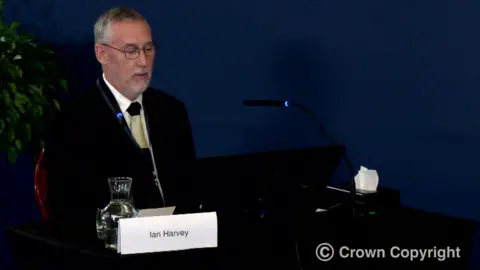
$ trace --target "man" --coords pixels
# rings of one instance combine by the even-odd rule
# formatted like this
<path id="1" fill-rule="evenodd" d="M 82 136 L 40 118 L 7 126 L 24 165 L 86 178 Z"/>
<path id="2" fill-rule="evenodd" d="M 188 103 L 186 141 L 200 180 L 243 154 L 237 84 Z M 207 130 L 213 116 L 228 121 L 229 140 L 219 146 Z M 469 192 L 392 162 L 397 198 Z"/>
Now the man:
<path id="1" fill-rule="evenodd" d="M 133 181 L 131 189 L 134 205 L 140 209 L 170 206 L 176 206 L 176 212 L 193 212 L 199 209 L 191 179 L 189 175 L 195 158 L 194 146 L 187 112 L 183 103 L 166 93 L 148 88 L 152 74 L 154 58 L 156 51 L 150 28 L 144 17 L 131 8 L 112 8 L 99 17 L 94 27 L 95 41 L 95 55 L 104 72 L 98 79 L 95 87 L 64 105 L 45 150 L 46 165 L 48 174 L 48 192 L 47 199 L 50 210 L 49 220 L 60 228 L 88 232 L 88 236 L 95 235 L 96 208 L 102 209 L 110 202 L 110 193 L 107 179 L 113 177 L 131 177 Z"/>

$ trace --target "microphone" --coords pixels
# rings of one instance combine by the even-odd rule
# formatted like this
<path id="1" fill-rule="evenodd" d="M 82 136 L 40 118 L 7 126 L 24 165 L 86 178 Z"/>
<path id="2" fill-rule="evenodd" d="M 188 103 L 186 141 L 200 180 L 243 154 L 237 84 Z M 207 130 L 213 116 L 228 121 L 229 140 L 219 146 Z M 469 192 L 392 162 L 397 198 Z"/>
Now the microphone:
<path id="1" fill-rule="evenodd" d="M 244 100 L 243 102 L 244 106 L 252 106 L 271 107 L 289 107 L 289 101 L 275 100 Z"/>
<path id="2" fill-rule="evenodd" d="M 243 102 L 244 106 L 269 107 L 285 107 L 289 108 L 293 107 L 298 108 L 304 111 L 316 124 L 322 134 L 329 140 L 331 144 L 335 145 L 339 144 L 335 140 L 324 127 L 320 120 L 316 116 L 316 115 L 311 109 L 304 105 L 286 100 L 244 100 Z M 355 174 L 353 167 L 350 160 L 345 152 L 343 156 L 351 176 L 349 181 L 350 189 L 351 201 L 352 199 L 353 214 L 354 218 L 356 216 L 355 205 L 356 187 L 354 178 Z"/>

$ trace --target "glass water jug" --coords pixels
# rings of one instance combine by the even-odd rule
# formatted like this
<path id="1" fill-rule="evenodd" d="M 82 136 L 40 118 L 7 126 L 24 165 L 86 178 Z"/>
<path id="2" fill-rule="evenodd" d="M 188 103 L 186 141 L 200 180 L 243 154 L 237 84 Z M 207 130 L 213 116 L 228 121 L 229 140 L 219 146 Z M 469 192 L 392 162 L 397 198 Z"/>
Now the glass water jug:
<path id="1" fill-rule="evenodd" d="M 132 182 L 132 178 L 128 177 L 116 177 L 107 179 L 109 185 L 111 198 L 109 204 L 102 209 L 97 209 L 96 227 L 97 231 L 97 235 L 99 239 L 104 240 L 106 248 L 117 250 L 117 231 L 119 219 L 126 218 L 133 218 L 138 216 L 139 210 L 133 205 L 130 193 Z"/>

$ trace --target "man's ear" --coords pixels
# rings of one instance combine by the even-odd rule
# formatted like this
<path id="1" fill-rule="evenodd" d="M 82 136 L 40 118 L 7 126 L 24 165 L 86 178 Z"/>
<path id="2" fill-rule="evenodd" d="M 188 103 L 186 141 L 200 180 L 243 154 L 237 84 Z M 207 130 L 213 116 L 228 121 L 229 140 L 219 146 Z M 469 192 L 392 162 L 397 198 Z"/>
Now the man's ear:
<path id="1" fill-rule="evenodd" d="M 103 65 L 107 63 L 108 61 L 108 56 L 107 54 L 104 46 L 99 44 L 95 44 L 95 54 L 98 62 Z"/>

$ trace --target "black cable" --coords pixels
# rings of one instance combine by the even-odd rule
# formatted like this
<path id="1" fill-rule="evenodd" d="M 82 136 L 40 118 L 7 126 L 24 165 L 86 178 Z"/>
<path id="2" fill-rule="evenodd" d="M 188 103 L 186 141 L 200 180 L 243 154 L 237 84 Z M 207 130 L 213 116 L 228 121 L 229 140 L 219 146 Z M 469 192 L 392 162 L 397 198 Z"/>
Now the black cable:
<path id="1" fill-rule="evenodd" d="M 343 157 L 349 170 L 350 174 L 349 184 L 352 213 L 353 218 L 357 217 L 356 216 L 355 206 L 356 202 L 356 189 L 354 177 L 355 177 L 355 172 L 353 168 L 352 164 L 347 154 L 345 148 L 344 152 Z M 289 107 L 291 106 L 300 108 L 314 121 L 322 134 L 329 140 L 332 145 L 338 145 L 335 139 L 330 135 L 321 122 L 317 117 L 315 113 L 308 107 L 298 103 L 290 103 Z"/>
<path id="2" fill-rule="evenodd" d="M 295 244 L 296 256 L 297 262 L 299 266 L 300 270 L 304 270 L 303 269 L 300 256 L 299 245 L 298 240 L 295 240 Z"/>
<path id="3" fill-rule="evenodd" d="M 350 193 L 350 200 L 352 213 L 352 217 L 356 218 L 357 214 L 355 204 L 356 206 L 356 186 L 354 181 L 355 173 L 351 162 L 346 153 L 346 149 L 345 148 L 343 155 L 345 161 L 348 169 L 350 173 L 349 185 Z M 328 132 L 324 127 L 320 120 L 317 118 L 315 113 L 308 107 L 301 104 L 295 103 L 290 103 L 289 107 L 291 106 L 300 108 L 314 121 L 317 126 L 319 130 L 329 141 L 333 145 L 339 145 L 336 141 Z M 302 265 L 299 248 L 298 239 L 295 239 L 295 245 L 296 257 L 297 263 L 300 269 L 303 270 Z M 344 203 L 339 203 L 326 210 L 328 211 L 341 205 Z"/>

